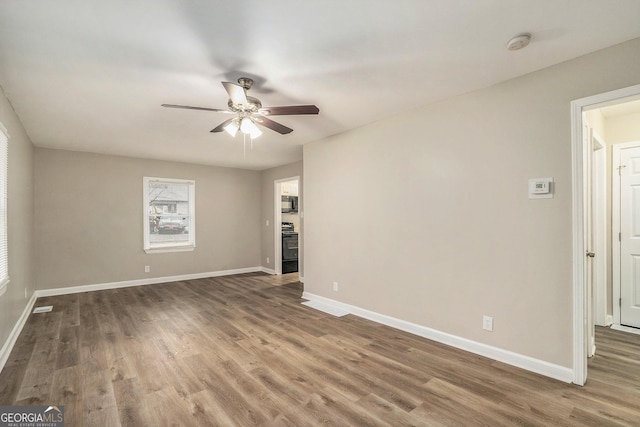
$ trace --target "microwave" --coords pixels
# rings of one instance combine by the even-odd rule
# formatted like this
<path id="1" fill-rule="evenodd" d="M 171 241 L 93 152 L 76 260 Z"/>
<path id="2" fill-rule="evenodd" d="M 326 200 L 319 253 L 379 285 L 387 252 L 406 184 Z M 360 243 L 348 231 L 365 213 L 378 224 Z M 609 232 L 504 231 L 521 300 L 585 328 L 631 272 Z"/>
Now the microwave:
<path id="1" fill-rule="evenodd" d="M 296 196 L 282 196 L 281 202 L 282 212 L 283 213 L 297 213 L 298 211 L 298 197 Z"/>

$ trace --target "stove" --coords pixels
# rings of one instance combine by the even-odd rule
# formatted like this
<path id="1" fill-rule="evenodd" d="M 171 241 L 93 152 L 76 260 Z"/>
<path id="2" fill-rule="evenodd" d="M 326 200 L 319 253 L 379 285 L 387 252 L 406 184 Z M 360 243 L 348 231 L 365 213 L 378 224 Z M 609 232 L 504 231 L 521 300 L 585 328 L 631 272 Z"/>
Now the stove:
<path id="1" fill-rule="evenodd" d="M 283 233 L 288 233 L 295 232 L 294 229 L 294 223 L 292 222 L 284 222 L 283 220 L 281 228 Z"/>

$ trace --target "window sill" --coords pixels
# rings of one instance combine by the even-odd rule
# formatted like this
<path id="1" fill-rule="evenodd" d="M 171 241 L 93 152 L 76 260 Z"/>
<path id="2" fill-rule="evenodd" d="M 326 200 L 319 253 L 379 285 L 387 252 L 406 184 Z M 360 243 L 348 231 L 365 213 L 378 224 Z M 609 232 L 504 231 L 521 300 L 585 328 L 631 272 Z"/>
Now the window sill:
<path id="1" fill-rule="evenodd" d="M 145 253 L 149 254 L 158 253 L 185 252 L 194 251 L 195 247 L 191 245 L 189 246 L 174 246 L 162 247 L 146 248 L 144 249 Z"/>

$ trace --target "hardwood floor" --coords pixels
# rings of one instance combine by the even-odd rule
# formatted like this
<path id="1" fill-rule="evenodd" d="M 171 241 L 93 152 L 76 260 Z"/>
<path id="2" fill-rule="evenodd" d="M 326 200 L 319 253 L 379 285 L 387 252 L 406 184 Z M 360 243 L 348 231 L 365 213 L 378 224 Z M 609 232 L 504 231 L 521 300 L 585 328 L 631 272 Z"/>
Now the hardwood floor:
<path id="1" fill-rule="evenodd" d="M 585 387 L 572 386 L 350 315 L 339 318 L 300 305 L 302 288 L 296 276 L 273 277 L 257 273 L 102 291 L 37 299 L 37 306 L 54 305 L 53 313 L 31 314 L 0 377 L 0 405 L 65 405 L 66 426 L 261 425 L 354 425 L 422 425 L 435 426 L 564 425 L 577 426 L 640 425 L 640 336 L 597 328 L 598 353 L 589 366 L 589 381 Z"/>

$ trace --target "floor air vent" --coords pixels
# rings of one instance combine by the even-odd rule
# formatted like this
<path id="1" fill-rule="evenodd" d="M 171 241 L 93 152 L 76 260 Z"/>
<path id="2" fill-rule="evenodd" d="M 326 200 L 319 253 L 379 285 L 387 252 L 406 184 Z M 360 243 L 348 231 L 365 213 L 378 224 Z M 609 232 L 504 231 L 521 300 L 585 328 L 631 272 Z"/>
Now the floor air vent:
<path id="1" fill-rule="evenodd" d="M 53 306 L 42 306 L 40 307 L 36 307 L 33 311 L 34 315 L 36 313 L 42 313 L 51 312 L 53 308 Z"/>

